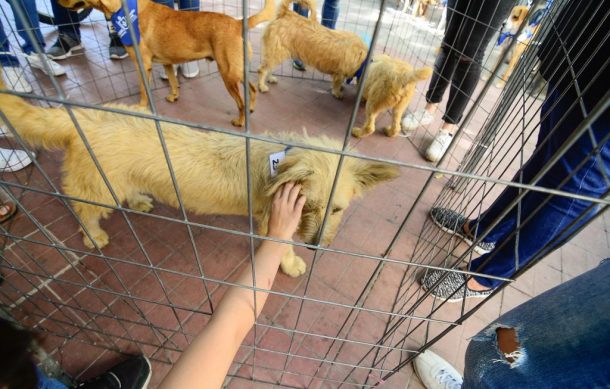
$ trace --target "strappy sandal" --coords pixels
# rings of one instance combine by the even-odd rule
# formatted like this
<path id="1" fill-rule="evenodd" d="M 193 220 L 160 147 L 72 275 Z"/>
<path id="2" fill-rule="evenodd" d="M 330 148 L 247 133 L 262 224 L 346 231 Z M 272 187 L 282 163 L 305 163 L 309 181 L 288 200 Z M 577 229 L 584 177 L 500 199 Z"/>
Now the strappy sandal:
<path id="1" fill-rule="evenodd" d="M 0 187 L 0 223 L 4 222 L 11 218 L 16 212 L 17 208 L 14 202 L 10 198 L 4 189 Z"/>

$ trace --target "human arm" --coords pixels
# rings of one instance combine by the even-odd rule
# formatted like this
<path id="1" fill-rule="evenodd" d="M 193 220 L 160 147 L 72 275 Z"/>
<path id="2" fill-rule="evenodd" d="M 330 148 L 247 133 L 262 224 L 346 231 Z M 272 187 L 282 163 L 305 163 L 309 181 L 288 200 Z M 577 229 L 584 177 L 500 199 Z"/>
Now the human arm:
<path id="1" fill-rule="evenodd" d="M 254 322 L 254 294 L 252 290 L 253 285 L 252 266 L 247 266 L 240 276 L 236 283 L 247 287 L 230 287 L 220 302 L 210 321 L 181 356 L 160 385 L 160 389 L 219 388 L 222 384 L 224 379 L 238 349 Z M 290 240 L 298 225 L 305 199 L 300 193 L 301 186 L 291 183 L 286 183 L 274 195 L 268 228 L 268 237 L 284 240 Z M 256 288 L 271 289 L 282 257 L 290 247 L 289 244 L 264 240 L 255 253 Z M 268 296 L 266 292 L 256 291 L 256 317 L 260 314 Z"/>

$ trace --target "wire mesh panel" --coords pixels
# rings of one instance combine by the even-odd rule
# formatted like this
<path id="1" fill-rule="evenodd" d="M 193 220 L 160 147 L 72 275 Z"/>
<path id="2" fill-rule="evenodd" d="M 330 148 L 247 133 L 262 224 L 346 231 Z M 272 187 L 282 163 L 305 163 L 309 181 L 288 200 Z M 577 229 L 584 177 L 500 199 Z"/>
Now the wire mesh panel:
<path id="1" fill-rule="evenodd" d="M 3 140 L 3 147 L 26 149 L 34 167 L 0 175 L 0 183 L 20 212 L 1 227 L 3 238 L 0 296 L 3 308 L 21 325 L 44 334 L 43 348 L 75 377 L 92 375 L 119 354 L 143 354 L 152 360 L 157 384 L 206 324 L 229 287 L 236 287 L 241 270 L 254 266 L 256 246 L 266 238 L 263 215 L 270 198 L 269 154 L 279 152 L 295 155 L 294 166 L 313 159 L 316 164 L 294 179 L 302 182 L 310 200 L 294 250 L 307 267 L 286 268 L 270 290 L 270 297 L 235 357 L 225 383 L 230 388 L 253 382 L 284 387 L 403 387 L 410 378 L 409 362 L 471 316 L 505 286 L 595 220 L 610 204 L 606 193 L 573 193 L 565 186 L 585 169 L 599 172 L 608 188 L 607 154 L 608 131 L 599 130 L 609 102 L 607 91 L 598 92 L 608 60 L 581 85 L 583 60 L 607 49 L 607 8 L 603 3 L 582 5 L 582 15 L 596 14 L 586 30 L 598 40 L 585 51 L 562 42 L 546 58 L 571 61 L 552 93 L 572 97 L 580 118 L 554 154 L 541 157 L 539 146 L 554 142 L 565 118 L 559 118 L 543 138 L 536 139 L 553 111 L 542 103 L 544 89 L 538 76 L 540 45 L 549 34 L 572 37 L 579 32 L 556 30 L 574 1 L 535 2 L 501 47 L 494 42 L 508 30 L 501 25 L 518 3 L 501 1 L 491 12 L 492 22 L 483 22 L 486 39 L 477 39 L 474 60 L 443 35 L 459 17 L 465 27 L 473 11 L 449 1 L 449 8 L 430 4 L 422 18 L 406 12 L 407 5 L 373 1 L 341 0 L 337 29 L 358 33 L 371 48 L 364 63 L 381 53 L 405 60 L 415 67 L 430 66 L 447 49 L 476 74 L 462 119 L 457 121 L 448 151 L 435 165 L 422 160 L 444 110 L 425 97 L 429 83 L 418 83 L 408 113 L 428 108 L 437 120 L 391 139 L 379 133 L 360 140 L 350 137 L 353 128 L 366 120 L 360 105 L 370 65 L 365 67 L 359 85 L 345 85 L 342 102 L 330 95 L 330 77 L 310 68 L 301 74 L 287 60 L 274 72 L 281 80 L 268 94 L 256 94 L 256 112 L 246 111 L 243 131 L 229 126 L 236 111 L 214 62 L 199 61 L 200 75 L 191 81 L 181 77 L 180 99 L 172 104 L 164 100 L 168 87 L 159 78 L 157 64 L 145 91 L 151 104 L 146 108 L 115 103 L 137 103 L 143 58 L 138 48 L 134 60 L 111 61 L 107 57 L 108 33 L 104 16 L 95 10 L 81 24 L 83 52 L 63 63 L 68 75 L 47 77 L 38 69 L 24 74 L 33 87 L 32 93 L 3 90 L 0 116 L 10 137 Z M 544 246 L 524 252 L 531 226 L 555 199 L 580 202 L 571 219 Z M 430 208 L 452 210 L 469 219 L 491 218 L 487 225 L 473 224 L 469 244 L 427 215 Z M 201 10 L 219 12 L 239 18 L 261 11 L 264 2 L 215 1 L 201 5 Z M 594 144 L 555 185 L 549 185 L 546 176 L 586 136 Z M 2 22 L 12 49 L 25 69 L 28 64 L 18 50 L 22 38 L 13 26 L 18 19 L 27 23 L 26 15 L 2 4 Z M 254 80 L 260 63 L 262 27 L 249 28 L 243 22 L 242 39 L 249 37 L 254 52 L 244 69 L 244 85 Z M 465 300 L 471 276 L 489 281 L 495 289 L 482 300 Z M 506 247 L 516 255 L 509 274 L 484 271 Z M 494 249 L 486 239 L 510 216 L 516 221 Z M 487 211 L 507 189 L 511 194 L 492 219 Z M 435 292 L 450 279 L 457 280 L 449 294 Z M 530 178 L 525 168 L 532 159 L 541 166 Z M 57 37 L 53 27 L 41 28 L 47 42 Z M 436 82 L 450 81 L 437 61 Z M 242 91 L 246 108 L 254 97 L 247 86 Z M 524 206 L 527 196 L 538 196 L 537 208 Z M 538 18 L 529 38 L 518 38 Z M 48 2 L 37 1 L 38 10 L 48 12 Z M 383 113 L 378 125 L 389 124 L 391 116 Z M 36 28 L 22 31 L 34 41 Z M 555 80 L 558 69 L 543 69 Z M 267 290 L 254 278 L 255 290 Z M 33 56 L 45 49 L 36 43 Z M 27 142 L 48 148 L 37 151 Z M 479 258 L 481 247 L 491 252 Z M 401 172 L 395 180 L 389 170 Z M 466 34 L 466 44 L 476 39 Z M 454 85 L 459 94 L 464 85 Z"/>

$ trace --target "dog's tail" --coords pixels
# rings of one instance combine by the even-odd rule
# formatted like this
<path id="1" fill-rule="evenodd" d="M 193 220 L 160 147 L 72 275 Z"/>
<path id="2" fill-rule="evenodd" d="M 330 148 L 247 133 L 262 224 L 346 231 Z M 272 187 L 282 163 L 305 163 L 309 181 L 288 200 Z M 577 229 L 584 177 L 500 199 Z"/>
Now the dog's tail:
<path id="1" fill-rule="evenodd" d="M 60 108 L 45 108 L 33 106 L 29 104 L 20 97 L 4 93 L 0 93 L 0 108 L 10 123 L 21 137 L 30 145 L 50 149 L 65 148 L 77 133 L 66 111 Z M 0 89 L 4 89 L 4 85 L 0 80 Z"/>
<path id="2" fill-rule="evenodd" d="M 428 67 L 424 67 L 422 68 L 416 69 L 406 75 L 409 79 L 409 82 L 412 82 L 425 80 L 431 77 L 432 73 L 432 68 Z"/>
<path id="3" fill-rule="evenodd" d="M 275 8 L 275 0 L 265 0 L 265 4 L 263 9 L 258 13 L 249 17 L 248 20 L 248 28 L 252 28 L 261 23 L 265 21 L 271 20 L 274 16 Z"/>
<path id="4" fill-rule="evenodd" d="M 282 0 L 278 13 L 278 18 L 284 15 L 290 11 L 290 4 L 293 3 L 298 4 L 302 7 L 309 9 L 309 19 L 315 22 L 317 21 L 316 6 L 315 0 Z"/>

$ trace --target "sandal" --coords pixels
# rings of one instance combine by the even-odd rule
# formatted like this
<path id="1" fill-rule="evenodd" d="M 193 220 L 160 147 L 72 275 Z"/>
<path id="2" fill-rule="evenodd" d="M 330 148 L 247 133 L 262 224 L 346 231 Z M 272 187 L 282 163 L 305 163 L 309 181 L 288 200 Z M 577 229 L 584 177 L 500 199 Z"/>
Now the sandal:
<path id="1" fill-rule="evenodd" d="M 4 222 L 8 220 L 15 214 L 17 209 L 14 204 L 10 203 L 4 203 L 0 205 L 0 223 Z"/>
<path id="2" fill-rule="evenodd" d="M 7 194 L 5 189 L 0 188 L 0 223 L 4 222 L 11 218 L 17 211 L 17 207 Z"/>

